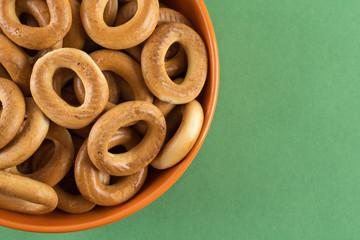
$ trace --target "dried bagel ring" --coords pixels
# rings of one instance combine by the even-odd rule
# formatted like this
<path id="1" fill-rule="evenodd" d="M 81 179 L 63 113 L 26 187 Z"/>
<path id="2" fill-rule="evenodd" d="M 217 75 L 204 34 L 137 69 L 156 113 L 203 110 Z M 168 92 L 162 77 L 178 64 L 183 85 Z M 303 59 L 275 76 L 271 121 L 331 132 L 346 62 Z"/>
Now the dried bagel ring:
<path id="1" fill-rule="evenodd" d="M 120 91 L 121 100 L 126 101 L 130 101 L 135 100 L 135 96 L 133 91 L 131 87 L 126 80 L 125 80 L 121 77 L 117 75 L 115 75 L 116 78 L 119 85 Z"/>
<path id="2" fill-rule="evenodd" d="M 100 70 L 91 58 L 84 52 L 80 50 L 67 48 L 63 48 L 50 52 L 36 62 L 31 77 L 30 85 L 31 91 L 35 101 L 41 110 L 54 122 L 61 126 L 68 128 L 81 128 L 86 126 L 92 122 L 104 109 L 108 100 L 109 91 L 107 83 L 103 75 Z M 57 94 L 54 90 L 52 84 L 54 72 L 59 68 L 70 68 L 79 76 L 83 83 L 85 88 L 86 94 L 84 103 L 78 107 L 74 107 L 68 104 L 62 99 Z"/>
<path id="3" fill-rule="evenodd" d="M 127 81 L 133 90 L 135 96 L 135 100 L 139 100 L 149 102 L 151 103 L 153 100 L 153 96 L 147 88 L 144 82 L 141 71 L 141 67 L 137 62 L 127 55 L 123 53 L 117 51 L 111 50 L 100 50 L 90 54 L 90 56 L 102 71 L 111 71 L 118 75 Z M 81 81 L 76 77 L 74 80 L 74 86 L 75 92 L 78 98 L 79 102 L 82 102 L 84 98 L 84 93 L 81 89 Z M 112 108 L 116 105 L 113 104 L 107 104 L 111 106 L 106 109 Z"/>
<path id="4" fill-rule="evenodd" d="M 30 87 L 29 89 L 31 70 L 32 72 L 32 67 L 23 51 L 6 37 L 6 36 L 0 33 L 0 62 L 9 74 L 11 78 L 20 88 L 25 96 L 30 96 Z"/>
<path id="5" fill-rule="evenodd" d="M 36 104 L 32 98 L 25 98 L 27 119 L 24 122 L 19 133 L 3 148 L 0 151 L 0 169 L 12 167 L 17 165 L 23 162 L 31 156 L 39 147 L 45 138 L 47 134 L 49 127 L 49 121 L 47 117 L 43 114 Z"/>
<path id="6" fill-rule="evenodd" d="M 151 35 L 155 28 L 157 23 L 159 12 L 159 4 L 158 0 L 137 0 L 138 6 L 138 10 L 133 18 L 125 24 L 114 27 L 109 27 L 104 21 L 103 15 L 105 7 L 108 1 L 106 0 L 83 0 L 81 4 L 81 16 L 82 22 L 87 33 L 93 41 L 106 48 L 119 50 L 133 47 L 146 40 Z"/>
<path id="7" fill-rule="evenodd" d="M 17 0 L 16 5 L 17 15 L 20 16 L 24 13 L 30 14 L 33 18 L 34 17 L 40 27 L 43 27 L 49 24 L 50 20 L 50 14 L 46 2 L 45 2 L 41 0 Z M 63 44 L 63 40 L 61 38 L 61 40 L 49 48 L 45 49 L 39 51 L 33 56 L 28 55 L 29 63 L 33 64 L 41 57 L 46 54 L 46 53 L 56 49 L 62 48 Z"/>
<path id="8" fill-rule="evenodd" d="M 156 157 L 151 163 L 151 166 L 157 169 L 166 169 L 172 167 L 183 159 L 193 147 L 199 135 L 202 128 L 204 117 L 203 110 L 199 102 L 194 100 L 181 107 L 183 115 L 181 123 L 178 129 L 172 138 L 164 145 L 162 149 Z"/>
<path id="9" fill-rule="evenodd" d="M 46 139 L 53 141 L 55 147 L 54 152 L 50 159 L 41 159 L 41 165 L 37 170 L 32 173 L 28 174 L 23 174 L 18 171 L 16 167 L 6 170 L 12 173 L 22 175 L 47 184 L 52 187 L 61 181 L 74 163 L 74 146 L 71 137 L 69 133 L 66 129 L 55 124 L 51 122 L 49 129 Z"/>
<path id="10" fill-rule="evenodd" d="M 53 76 L 53 86 L 54 90 L 57 94 L 57 95 L 61 97 L 61 91 L 64 86 L 71 80 L 75 77 L 75 73 L 70 69 L 65 68 L 61 68 L 56 70 Z"/>
<path id="11" fill-rule="evenodd" d="M 146 42 L 142 51 L 141 64 L 145 82 L 149 89 L 155 96 L 161 100 L 176 104 L 183 104 L 191 101 L 197 97 L 204 86 L 207 75 L 208 64 L 206 48 L 204 43 L 199 35 L 192 29 L 184 24 L 174 23 L 167 24 L 164 24 L 158 27 L 150 38 Z M 174 42 L 179 42 L 186 52 L 188 63 L 188 69 L 184 81 L 180 84 L 174 83 L 169 77 L 166 72 L 164 62 L 166 51 Z"/>
<path id="12" fill-rule="evenodd" d="M 166 128 L 165 120 L 163 115 L 157 107 L 149 103 L 141 101 L 131 101 L 129 102 L 121 103 L 104 114 L 96 121 L 90 132 L 88 139 L 88 153 L 91 160 L 99 170 L 114 176 L 124 176 L 133 174 L 146 166 L 153 160 L 160 150 L 165 138 Z M 109 153 L 109 142 L 111 138 L 118 129 L 122 127 L 127 127 L 141 120 L 144 121 L 148 124 L 148 129 L 142 141 L 135 147 L 125 153 L 115 154 Z"/>
<path id="13" fill-rule="evenodd" d="M 55 148 L 54 143 L 54 142 L 45 139 L 44 141 L 34 154 L 26 161 L 30 160 L 31 170 L 31 171 L 27 173 L 31 173 L 36 171 L 43 167 L 47 162 L 47 161 L 53 157 Z"/>
<path id="14" fill-rule="evenodd" d="M 52 211 L 56 208 L 58 202 L 58 198 L 55 191 L 49 186 L 45 184 L 35 180 L 26 177 L 20 176 L 2 171 L 0 171 L 0 208 L 21 213 L 30 214 L 44 214 L 48 213 Z"/>
<path id="15" fill-rule="evenodd" d="M 134 196 L 140 189 L 144 183 L 146 178 L 147 174 L 148 167 L 143 168 L 133 175 L 122 177 L 112 185 L 105 185 L 101 183 L 100 174 L 101 173 L 93 164 L 89 158 L 87 148 L 87 140 L 82 146 L 76 158 L 75 165 L 75 177 L 76 183 L 81 193 L 84 197 L 90 201 L 99 205 L 106 206 L 112 206 L 120 204 L 128 200 Z M 118 144 L 121 139 L 118 139 L 116 145 Z"/>
<path id="16" fill-rule="evenodd" d="M 187 66 L 186 55 L 183 49 L 176 46 L 171 46 L 166 54 L 165 68 L 168 75 L 172 77 L 184 72 Z M 170 8 L 160 7 L 159 12 L 159 17 L 158 21 L 157 26 L 167 23 L 182 23 L 190 27 L 192 26 L 189 20 L 185 16 L 178 12 Z M 137 10 L 137 5 L 136 1 L 131 1 L 120 8 L 117 17 L 115 24 L 116 26 L 124 23 L 128 21 L 133 17 Z M 141 62 L 141 56 L 142 44 L 133 47 L 125 50 L 127 53 L 139 62 Z M 173 57 L 167 57 L 171 55 Z"/>
<path id="17" fill-rule="evenodd" d="M 0 78 L 0 99 L 2 106 L 0 122 L 0 149 L 4 147 L 7 144 L 13 139 L 20 128 L 24 120 L 25 114 L 25 101 L 23 95 L 21 91 L 15 83 L 8 79 Z"/>
<path id="18" fill-rule="evenodd" d="M 80 3 L 76 0 L 69 0 L 71 8 L 72 18 L 72 22 L 71 27 L 70 29 L 66 35 L 63 40 L 63 47 L 68 48 L 73 48 L 82 49 L 84 46 L 86 38 L 86 34 L 85 30 L 82 25 L 80 15 Z"/>
<path id="19" fill-rule="evenodd" d="M 49 48 L 62 40 L 70 29 L 72 20 L 70 4 L 68 0 L 46 0 L 50 11 L 51 19 L 48 25 L 43 27 L 32 27 L 21 24 L 21 23 L 16 14 L 15 0 L 2 0 L 0 3 L 0 26 L 4 33 L 14 42 L 18 45 L 30 49 L 39 50 Z"/>

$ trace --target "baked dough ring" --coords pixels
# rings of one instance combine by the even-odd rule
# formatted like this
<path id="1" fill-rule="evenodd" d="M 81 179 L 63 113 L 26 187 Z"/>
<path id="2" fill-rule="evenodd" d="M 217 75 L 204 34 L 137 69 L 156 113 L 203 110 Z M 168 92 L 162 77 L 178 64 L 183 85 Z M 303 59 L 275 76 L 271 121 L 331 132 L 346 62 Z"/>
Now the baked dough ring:
<path id="1" fill-rule="evenodd" d="M 40 27 L 43 27 L 49 24 L 50 20 L 50 15 L 48 7 L 45 1 L 41 0 L 16 0 L 16 10 L 17 14 L 19 17 L 24 13 L 30 14 L 31 16 L 35 18 L 36 21 Z M 48 52 L 52 51 L 53 50 L 58 49 L 63 47 L 63 41 L 62 39 L 54 45 L 49 48 L 38 51 L 34 56 L 27 55 L 29 62 L 33 65 L 37 60 Z M 28 26 L 35 27 L 31 25 L 30 25 Z"/>
<path id="2" fill-rule="evenodd" d="M 208 62 L 206 48 L 204 43 L 199 35 L 192 29 L 184 24 L 174 23 L 167 24 L 164 24 L 158 27 L 150 38 L 146 42 L 142 51 L 141 64 L 145 82 L 149 89 L 155 96 L 161 100 L 176 104 L 183 104 L 191 101 L 197 97 L 203 88 L 207 76 Z M 179 42 L 186 52 L 188 63 L 188 69 L 184 81 L 180 84 L 174 83 L 169 77 L 166 72 L 164 63 L 165 55 L 169 47 L 175 42 Z"/>
<path id="3" fill-rule="evenodd" d="M 20 128 L 24 120 L 25 114 L 25 101 L 23 95 L 21 91 L 15 83 L 8 79 L 0 78 L 0 99 L 2 106 L 0 121 L 0 149 L 4 147 L 7 144 L 13 139 Z"/>
<path id="4" fill-rule="evenodd" d="M 90 54 L 90 56 L 102 71 L 111 71 L 118 75 L 127 81 L 133 90 L 135 96 L 135 100 L 139 100 L 148 102 L 152 103 L 153 99 L 152 95 L 146 86 L 143 79 L 140 65 L 134 60 L 126 54 L 117 51 L 111 50 L 100 50 Z M 74 80 L 74 86 L 75 92 L 80 103 L 83 101 L 84 97 L 84 93 L 85 92 L 81 91 L 82 85 L 77 76 Z M 108 103 L 107 110 L 115 106 L 114 104 Z"/>
<path id="5" fill-rule="evenodd" d="M 101 172 L 95 167 L 89 158 L 87 151 L 87 140 L 82 146 L 76 158 L 75 165 L 75 179 L 80 192 L 84 197 L 90 201 L 99 205 L 106 206 L 112 206 L 120 204 L 128 200 L 134 196 L 140 189 L 144 183 L 146 178 L 147 174 L 148 167 L 143 168 L 133 175 L 122 177 L 116 181 L 117 182 L 111 185 L 106 185 L 102 184 L 99 176 Z"/>
<path id="6" fill-rule="evenodd" d="M 83 0 L 81 6 L 81 17 L 83 25 L 88 35 L 93 41 L 106 48 L 119 50 L 133 47 L 146 40 L 151 35 L 155 28 L 157 23 L 159 12 L 159 4 L 158 0 L 137 0 L 138 6 L 138 10 L 133 18 L 125 24 L 114 27 L 109 27 L 104 21 L 103 13 L 108 0 Z"/>
<path id="7" fill-rule="evenodd" d="M 21 213 L 30 214 L 45 214 L 53 211 L 56 207 L 58 200 L 56 193 L 51 187 L 45 184 L 35 180 L 26 177 L 20 176 L 2 171 L 0 171 L 0 208 Z"/>
<path id="8" fill-rule="evenodd" d="M 186 55 L 183 49 L 175 46 L 171 46 L 166 54 L 165 66 L 167 74 L 171 77 L 175 76 L 182 73 L 186 70 L 187 64 L 186 59 Z M 165 23 L 171 23 L 173 22 L 182 23 L 191 27 L 192 27 L 191 23 L 185 16 L 178 12 L 172 9 L 164 7 L 160 7 L 159 12 L 159 17 L 157 27 Z M 137 5 L 136 1 L 131 1 L 120 8 L 117 17 L 115 24 L 117 26 L 125 23 L 133 17 L 137 10 Z M 141 61 L 141 53 L 143 45 L 141 44 L 131 48 L 125 49 L 127 53 L 140 63 Z"/>
<path id="9" fill-rule="evenodd" d="M 73 48 L 82 49 L 84 46 L 86 38 L 86 33 L 82 25 L 80 15 L 80 3 L 76 0 L 69 0 L 71 8 L 72 18 L 72 22 L 71 27 L 70 29 L 66 35 L 63 40 L 63 47 L 66 48 Z"/>
<path id="10" fill-rule="evenodd" d="M 104 76 L 91 58 L 84 52 L 80 50 L 67 48 L 63 48 L 50 52 L 36 62 L 31 77 L 30 89 L 35 101 L 41 110 L 54 122 L 61 126 L 68 128 L 81 128 L 86 126 L 92 122 L 104 109 L 108 100 L 109 94 L 108 86 Z M 69 68 L 76 72 L 82 81 L 85 87 L 86 94 L 84 103 L 78 107 L 74 107 L 68 104 L 58 96 L 54 89 L 52 84 L 54 72 L 59 68 Z"/>
<path id="11" fill-rule="evenodd" d="M 199 135 L 202 128 L 204 117 L 203 110 L 199 102 L 193 100 L 187 104 L 182 107 L 183 117 L 180 125 L 178 129 L 174 135 L 163 147 L 155 159 L 151 162 L 151 166 L 157 169 L 166 169 L 172 167 L 183 159 L 193 147 Z"/>
<path id="12" fill-rule="evenodd" d="M 6 37 L 6 36 L 0 33 L 0 62 L 9 74 L 11 78 L 20 88 L 25 96 L 30 96 L 30 90 L 29 86 L 32 67 L 23 51 Z"/>
<path id="13" fill-rule="evenodd" d="M 124 176 L 134 174 L 149 164 L 153 160 L 160 150 L 165 138 L 166 130 L 166 123 L 163 115 L 157 107 L 149 103 L 141 101 L 130 101 L 118 105 L 101 116 L 95 123 L 90 132 L 88 139 L 88 153 L 91 160 L 99 170 L 114 176 Z M 144 121 L 148 124 L 148 129 L 142 141 L 135 147 L 125 153 L 115 154 L 109 153 L 109 142 L 111 138 L 118 129 L 122 127 L 128 127 L 141 120 Z"/>
<path id="14" fill-rule="evenodd" d="M 19 133 L 14 137 L 10 143 L 0 150 L 0 169 L 12 167 L 17 165 L 23 162 L 31 156 L 39 147 L 45 138 L 47 134 L 49 127 L 49 122 L 48 118 L 44 115 L 33 100 L 32 98 L 25 98 L 27 119 L 24 122 Z"/>
<path id="15" fill-rule="evenodd" d="M 41 163 L 33 162 L 32 166 L 41 164 L 43 166 L 37 166 L 36 168 L 37 170 L 32 173 L 28 174 L 23 174 L 18 171 L 16 167 L 6 170 L 12 173 L 22 175 L 47 184 L 52 187 L 62 180 L 69 170 L 74 163 L 74 147 L 71 136 L 66 129 L 55 124 L 51 123 L 46 139 L 53 141 L 55 148 L 53 154 L 50 159 L 41 159 Z"/>
<path id="16" fill-rule="evenodd" d="M 16 14 L 15 0 L 2 0 L 0 3 L 0 26 L 4 33 L 16 44 L 29 49 L 39 50 L 49 48 L 56 44 L 65 37 L 71 26 L 72 19 L 71 12 L 71 8 L 68 0 L 46 0 L 47 4 L 48 4 L 51 18 L 50 23 L 44 27 L 31 27 L 22 24 Z"/>

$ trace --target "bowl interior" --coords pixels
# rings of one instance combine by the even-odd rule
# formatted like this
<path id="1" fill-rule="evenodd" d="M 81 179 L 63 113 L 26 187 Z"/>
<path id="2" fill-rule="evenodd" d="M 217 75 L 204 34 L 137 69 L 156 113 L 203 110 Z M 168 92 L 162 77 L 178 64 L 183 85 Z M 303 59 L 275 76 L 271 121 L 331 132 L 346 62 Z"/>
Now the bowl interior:
<path id="1" fill-rule="evenodd" d="M 209 57 L 209 70 L 207 82 L 201 94 L 198 98 L 204 109 L 205 118 L 204 125 L 199 138 L 192 150 L 182 162 L 170 169 L 164 171 L 160 171 L 150 168 L 148 177 L 145 184 L 139 193 L 133 198 L 127 202 L 121 205 L 113 207 L 97 207 L 89 213 L 74 215 L 67 214 L 57 210 L 49 214 L 41 216 L 35 216 L 25 215 L 3 210 L 0 210 L 0 225 L 7 227 L 26 231 L 39 232 L 67 232 L 84 230 L 104 225 L 121 219 L 137 211 L 152 202 L 168 189 L 182 174 L 186 169 L 194 158 L 206 136 L 214 113 L 217 98 L 219 79 L 219 68 L 217 46 L 214 31 L 208 14 L 205 5 L 202 0 L 164 0 L 163 2 L 182 13 L 189 18 L 198 33 L 201 35 L 207 46 Z"/>

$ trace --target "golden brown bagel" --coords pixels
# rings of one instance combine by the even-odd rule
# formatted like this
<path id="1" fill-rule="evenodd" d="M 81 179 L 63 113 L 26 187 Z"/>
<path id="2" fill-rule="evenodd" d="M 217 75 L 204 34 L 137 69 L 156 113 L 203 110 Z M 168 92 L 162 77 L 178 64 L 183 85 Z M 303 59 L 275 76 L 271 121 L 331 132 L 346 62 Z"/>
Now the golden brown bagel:
<path id="1" fill-rule="evenodd" d="M 118 105 L 102 115 L 95 123 L 90 132 L 88 139 L 88 153 L 91 160 L 97 168 L 105 173 L 116 176 L 124 176 L 133 174 L 148 165 L 153 160 L 160 150 L 165 138 L 166 129 L 166 125 L 164 117 L 160 110 L 153 105 L 149 103 L 141 101 L 130 101 Z M 115 154 L 109 153 L 109 141 L 117 130 L 122 127 L 128 127 L 141 120 L 146 122 L 148 126 L 148 129 L 142 141 L 135 147 L 125 153 Z"/>
<path id="2" fill-rule="evenodd" d="M 186 59 L 186 55 L 183 49 L 175 46 L 171 46 L 167 52 L 166 57 L 165 66 L 167 74 L 171 77 L 175 76 L 182 73 L 186 70 L 187 64 Z M 159 12 L 159 17 L 157 25 L 158 26 L 165 23 L 182 23 L 191 27 L 192 27 L 191 23 L 185 16 L 178 12 L 172 9 L 164 7 L 160 7 Z M 117 26 L 125 23 L 131 19 L 137 11 L 137 5 L 136 1 L 130 1 L 120 8 L 117 17 L 115 24 Z M 140 63 L 141 61 L 141 52 L 144 45 L 140 44 L 131 48 L 125 49 L 127 53 Z"/>
<path id="3" fill-rule="evenodd" d="M 146 42 L 141 54 L 141 64 L 145 82 L 150 91 L 160 100 L 176 104 L 183 104 L 191 101 L 197 97 L 203 88 L 207 75 L 208 64 L 206 48 L 204 43 L 199 35 L 192 29 L 184 24 L 174 23 L 168 23 L 158 27 L 152 35 Z M 169 77 L 166 72 L 164 63 L 165 55 L 169 47 L 175 42 L 179 42 L 186 52 L 188 63 L 188 69 L 184 81 L 180 84 L 174 83 Z"/>
<path id="4" fill-rule="evenodd" d="M 16 10 L 17 14 L 19 17 L 24 13 L 30 14 L 36 21 L 38 26 L 43 27 L 49 24 L 50 20 L 50 15 L 48 7 L 45 1 L 41 0 L 17 0 L 16 3 Z M 62 48 L 63 44 L 63 40 L 61 38 L 61 40 L 49 48 L 38 51 L 34 56 L 27 55 L 29 62 L 33 65 L 37 60 L 48 52 L 49 52 L 56 49 Z M 30 25 L 29 26 L 33 27 L 35 26 Z"/>
<path id="5" fill-rule="evenodd" d="M 45 214 L 53 211 L 56 207 L 58 200 L 56 193 L 51 187 L 45 184 L 35 180 L 26 177 L 20 176 L 2 171 L 0 171 L 0 208 L 21 213 L 30 214 Z"/>
<path id="6" fill-rule="evenodd" d="M 52 121 L 61 126 L 68 128 L 81 128 L 86 126 L 92 122 L 104 109 L 108 100 L 109 92 L 107 83 L 101 71 L 90 57 L 84 52 L 80 50 L 67 48 L 62 48 L 51 52 L 47 54 L 35 63 L 31 77 L 31 92 L 35 101 L 39 107 Z M 86 95 L 84 103 L 78 107 L 74 107 L 68 104 L 62 99 L 57 94 L 54 90 L 52 84 L 54 72 L 59 68 L 70 68 L 79 76 L 85 87 Z"/>
<path id="7" fill-rule="evenodd" d="M 68 0 L 46 0 L 49 8 L 51 19 L 48 25 L 44 27 L 32 27 L 21 24 L 21 23 L 16 14 L 15 0 L 2 0 L 0 3 L 0 26 L 4 33 L 14 42 L 20 46 L 30 49 L 38 50 L 50 48 L 64 38 L 71 26 L 72 19 L 71 12 L 71 8 Z"/>
<path id="8" fill-rule="evenodd" d="M 114 27 L 109 27 L 104 21 L 104 10 L 108 0 L 83 0 L 81 4 L 81 17 L 83 25 L 88 35 L 93 41 L 106 48 L 119 50 L 129 48 L 137 45 L 147 39 L 151 35 L 155 28 L 157 23 L 159 12 L 159 4 L 158 0 L 138 0 L 138 9 L 134 17 L 126 23 L 122 25 Z"/>
<path id="9" fill-rule="evenodd" d="M 75 165 L 75 177 L 76 183 L 82 195 L 88 200 L 99 205 L 108 206 L 112 206 L 120 204 L 128 200 L 134 196 L 140 189 L 144 183 L 147 175 L 147 167 L 138 171 L 138 172 L 132 175 L 128 176 L 122 177 L 115 183 L 111 185 L 104 185 L 101 181 L 100 175 L 102 174 L 92 163 L 87 153 L 87 142 L 85 141 L 80 150 L 76 158 Z"/>
<path id="10" fill-rule="evenodd" d="M 182 107 L 182 120 L 180 125 L 178 129 L 174 135 L 163 147 L 159 153 L 151 163 L 151 166 L 157 169 L 166 169 L 172 167 L 183 159 L 193 147 L 199 135 L 202 128 L 204 117 L 203 110 L 199 102 L 193 100 Z"/>

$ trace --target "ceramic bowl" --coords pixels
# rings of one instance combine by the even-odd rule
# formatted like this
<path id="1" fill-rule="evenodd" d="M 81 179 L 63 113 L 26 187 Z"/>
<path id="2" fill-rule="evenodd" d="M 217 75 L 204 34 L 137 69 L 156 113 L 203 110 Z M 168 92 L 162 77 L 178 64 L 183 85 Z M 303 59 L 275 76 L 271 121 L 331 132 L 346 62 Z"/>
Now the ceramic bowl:
<path id="1" fill-rule="evenodd" d="M 3 210 L 0 210 L 0 225 L 20 230 L 35 232 L 66 232 L 79 231 L 94 228 L 114 222 L 126 217 L 146 206 L 156 199 L 172 186 L 175 182 L 184 172 L 193 160 L 200 148 L 205 138 L 210 126 L 214 113 L 218 93 L 219 81 L 219 65 L 217 44 L 213 27 L 205 5 L 202 0 L 167 0 L 163 2 L 178 11 L 184 14 L 192 23 L 195 29 L 201 36 L 206 44 L 209 57 L 209 70 L 206 84 L 201 94 L 198 98 L 203 107 L 205 116 L 204 123 L 200 136 L 192 150 L 183 161 L 170 169 L 161 171 L 150 168 L 147 180 L 139 193 L 133 198 L 125 203 L 118 206 L 110 207 L 98 207 L 87 213 L 75 215 L 67 214 L 58 210 L 46 215 L 38 216 L 25 215 Z"/>

